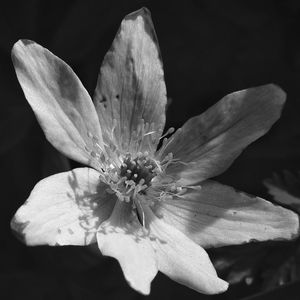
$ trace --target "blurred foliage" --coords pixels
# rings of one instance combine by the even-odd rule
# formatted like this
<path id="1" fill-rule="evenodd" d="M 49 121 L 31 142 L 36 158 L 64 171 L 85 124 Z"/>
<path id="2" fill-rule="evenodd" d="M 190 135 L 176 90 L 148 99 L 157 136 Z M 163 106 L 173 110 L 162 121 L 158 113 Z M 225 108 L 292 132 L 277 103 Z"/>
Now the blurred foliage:
<path id="1" fill-rule="evenodd" d="M 298 300 L 299 298 L 299 288 L 300 282 L 298 281 L 293 283 L 285 285 L 267 292 L 263 292 L 243 299 L 244 300 L 280 300 L 284 299 L 293 300 Z"/>
<path id="2" fill-rule="evenodd" d="M 257 291 L 270 291 L 275 289 L 280 286 L 293 283 L 300 282 L 300 240 L 299 236 L 296 240 L 284 242 L 263 243 L 244 245 L 237 247 L 228 247 L 216 250 L 215 253 L 216 257 L 214 263 L 216 267 L 231 284 L 243 284 L 256 286 Z M 300 214 L 300 179 L 299 172 L 294 174 L 286 170 L 280 174 L 273 174 L 272 178 L 265 180 L 265 185 L 268 189 L 269 194 L 273 195 L 273 201 L 295 211 L 296 213 Z M 261 299 L 269 299 L 266 292 L 265 297 Z"/>
<path id="3" fill-rule="evenodd" d="M 273 196 L 274 201 L 280 204 L 291 208 L 295 210 L 300 214 L 300 170 L 295 175 L 289 171 L 285 170 L 280 174 L 274 173 L 271 179 L 267 179 L 264 183 L 268 190 L 269 194 Z"/>

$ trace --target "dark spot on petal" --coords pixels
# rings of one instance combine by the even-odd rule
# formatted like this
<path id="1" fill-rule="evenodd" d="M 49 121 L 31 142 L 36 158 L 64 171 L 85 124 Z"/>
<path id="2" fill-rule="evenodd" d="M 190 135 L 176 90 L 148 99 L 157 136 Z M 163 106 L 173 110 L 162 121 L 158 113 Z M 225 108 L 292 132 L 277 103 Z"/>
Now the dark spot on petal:
<path id="1" fill-rule="evenodd" d="M 74 234 L 73 230 L 70 228 L 68 228 L 68 233 L 72 235 Z"/>
<path id="2" fill-rule="evenodd" d="M 73 99 L 78 99 L 79 95 L 79 92 L 80 88 L 77 82 L 74 80 L 70 70 L 69 69 L 65 64 L 59 63 L 61 64 L 57 64 L 56 68 L 57 76 L 57 85 L 59 89 L 60 93 L 62 97 L 63 98 L 72 100 Z"/>
<path id="3" fill-rule="evenodd" d="M 103 105 L 106 110 L 107 106 L 107 97 L 103 95 L 102 96 L 99 100 L 99 102 Z"/>
<path id="4" fill-rule="evenodd" d="M 101 96 L 103 97 L 99 100 L 100 102 L 101 103 L 106 103 L 107 102 L 107 98 L 105 96 Z"/>

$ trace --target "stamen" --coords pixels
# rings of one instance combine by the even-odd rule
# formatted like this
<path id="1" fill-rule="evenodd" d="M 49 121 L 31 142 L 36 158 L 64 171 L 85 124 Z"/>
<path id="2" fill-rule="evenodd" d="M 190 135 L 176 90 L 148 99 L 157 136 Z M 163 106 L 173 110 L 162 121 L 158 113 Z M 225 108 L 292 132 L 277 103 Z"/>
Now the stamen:
<path id="1" fill-rule="evenodd" d="M 151 131 L 151 132 L 146 133 L 145 132 L 144 137 L 152 134 L 157 133 L 155 131 Z"/>
<path id="2" fill-rule="evenodd" d="M 155 205 L 159 201 L 170 200 L 174 197 L 183 197 L 186 189 L 174 183 L 175 178 L 168 178 L 165 171 L 169 164 L 176 162 L 172 153 L 165 154 L 168 143 L 172 141 L 173 136 L 169 138 L 165 137 L 175 132 L 175 128 L 168 129 L 163 136 L 159 137 L 160 132 L 156 131 L 155 123 L 146 123 L 141 119 L 135 131 L 131 132 L 130 139 L 126 141 L 130 143 L 125 146 L 120 147 L 120 143 L 126 143 L 122 140 L 118 123 L 114 120 L 112 128 L 106 132 L 111 141 L 115 141 L 116 134 L 120 134 L 120 139 L 115 143 L 108 141 L 105 145 L 99 142 L 99 139 L 87 131 L 87 135 L 90 141 L 85 148 L 91 158 L 99 165 L 100 179 L 109 185 L 109 191 L 117 196 L 120 201 L 129 202 L 133 205 L 136 198 L 144 199 L 149 206 Z M 161 148 L 156 154 L 155 160 L 153 157 L 159 139 L 163 139 Z M 124 151 L 126 146 L 129 152 L 126 153 L 122 152 L 117 149 L 119 147 Z M 163 159 L 159 159 L 163 155 Z M 142 150 L 147 149 L 147 151 Z"/>
<path id="3" fill-rule="evenodd" d="M 175 128 L 174 127 L 170 127 L 160 138 L 161 139 L 165 138 L 166 136 L 175 132 Z"/>
<path id="4" fill-rule="evenodd" d="M 157 131 L 156 132 L 156 127 L 154 123 L 148 123 L 143 120 L 145 119 L 140 119 L 138 125 L 137 123 L 136 129 L 131 132 L 129 141 L 129 145 L 126 145 L 127 151 L 128 151 L 134 155 L 144 149 L 149 149 L 149 153 L 154 153 L 156 149 L 159 139 L 159 135 Z"/>
<path id="5" fill-rule="evenodd" d="M 158 163 L 148 156 L 150 155 L 146 150 L 144 153 L 140 152 L 137 152 L 135 157 L 133 158 L 131 154 L 127 153 L 124 157 L 119 173 L 119 176 L 127 179 L 122 184 L 118 184 L 118 190 L 123 190 L 123 194 L 129 196 L 136 197 L 140 193 L 147 189 L 151 184 L 152 179 L 159 173 Z"/>
<path id="6" fill-rule="evenodd" d="M 163 138 L 162 146 L 160 148 L 157 152 L 156 155 L 159 159 L 161 158 L 167 147 L 174 139 L 177 136 L 182 133 L 182 128 L 178 128 L 177 131 L 168 138 Z M 162 136 L 162 137 L 166 136 L 168 132 L 171 128 Z M 175 130 L 176 129 L 172 128 L 172 132 L 171 132 L 172 134 Z"/>

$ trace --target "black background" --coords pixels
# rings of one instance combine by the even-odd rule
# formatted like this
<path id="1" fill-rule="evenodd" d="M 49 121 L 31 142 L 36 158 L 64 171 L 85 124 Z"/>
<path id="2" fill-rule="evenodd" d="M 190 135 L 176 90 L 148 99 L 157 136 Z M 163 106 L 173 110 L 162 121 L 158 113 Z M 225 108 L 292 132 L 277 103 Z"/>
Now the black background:
<path id="1" fill-rule="evenodd" d="M 56 1 L 11 1 L 1 1 L 0 14 L 0 193 L 0 295 L 5 299 L 84 299 L 132 299 L 144 298 L 128 287 L 116 261 L 109 258 L 103 258 L 88 248 L 72 247 L 53 248 L 49 247 L 28 248 L 20 243 L 10 231 L 10 220 L 17 208 L 25 201 L 34 185 L 43 177 L 65 170 L 69 164 L 46 141 L 24 96 L 16 78 L 10 58 L 10 51 L 14 43 L 21 38 L 31 39 L 39 43 L 67 62 L 76 72 L 92 96 L 101 62 L 112 41 L 122 19 L 125 15 L 143 6 L 150 9 L 159 41 L 164 62 L 166 84 L 171 103 L 167 112 L 167 126 L 179 127 L 192 116 L 199 114 L 229 92 L 273 82 L 279 85 L 287 92 L 288 98 L 281 118 L 273 127 L 269 133 L 249 147 L 218 180 L 241 190 L 270 199 L 262 183 L 264 179 L 284 169 L 293 171 L 300 170 L 300 119 L 300 1 L 202 1 L 198 0 L 170 1 Z M 169 280 L 160 274 L 153 282 L 150 299 L 182 299 L 236 299 L 258 292 L 259 288 L 242 285 L 232 288 L 224 295 L 209 297 L 198 294 Z M 285 288 L 284 294 L 288 300 L 299 290 L 298 284 Z"/>

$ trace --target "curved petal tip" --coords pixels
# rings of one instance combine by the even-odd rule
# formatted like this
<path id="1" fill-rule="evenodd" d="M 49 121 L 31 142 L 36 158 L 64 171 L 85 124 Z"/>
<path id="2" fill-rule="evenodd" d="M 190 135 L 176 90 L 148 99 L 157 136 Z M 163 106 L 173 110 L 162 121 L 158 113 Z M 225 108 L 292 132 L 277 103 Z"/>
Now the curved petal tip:
<path id="1" fill-rule="evenodd" d="M 139 16 L 146 17 L 150 17 L 151 19 L 151 14 L 148 8 L 144 7 L 140 8 L 140 9 L 133 12 L 125 16 L 124 20 L 132 19 L 134 20 L 135 19 Z"/>
<path id="2" fill-rule="evenodd" d="M 16 61 L 16 60 L 18 56 L 18 52 L 19 52 L 21 48 L 25 48 L 25 47 L 33 44 L 37 44 L 34 41 L 26 39 L 20 39 L 16 42 L 15 42 L 12 48 L 11 53 L 12 60 L 15 65 Z"/>
<path id="3" fill-rule="evenodd" d="M 225 292 L 228 290 L 229 284 L 228 282 L 218 277 L 214 281 L 211 285 L 206 287 L 205 294 L 209 295 L 220 294 Z M 200 292 L 202 292 L 201 290 Z"/>
<path id="4" fill-rule="evenodd" d="M 267 84 L 260 87 L 266 89 L 266 93 L 273 94 L 275 102 L 277 99 L 278 104 L 284 105 L 283 104 L 285 103 L 286 99 L 286 93 L 281 87 L 276 84 L 272 83 L 269 84 Z"/>
<path id="5" fill-rule="evenodd" d="M 16 214 L 11 220 L 10 225 L 12 232 L 18 240 L 22 242 L 23 243 L 27 244 L 26 240 L 25 236 L 26 237 L 23 233 L 24 228 L 26 227 L 26 223 L 21 223 L 23 222 L 18 221 L 17 216 Z"/>

